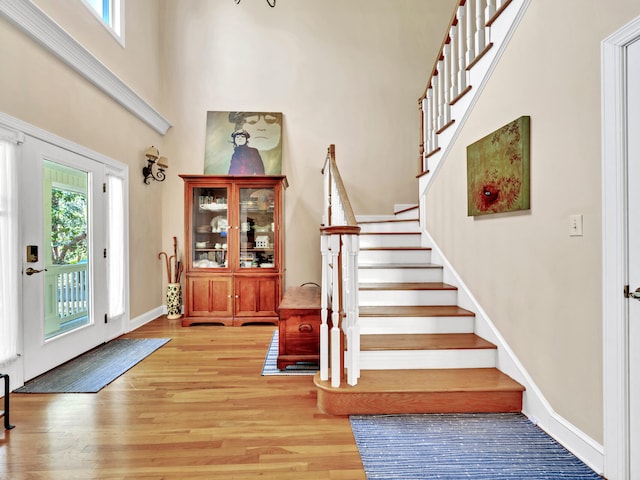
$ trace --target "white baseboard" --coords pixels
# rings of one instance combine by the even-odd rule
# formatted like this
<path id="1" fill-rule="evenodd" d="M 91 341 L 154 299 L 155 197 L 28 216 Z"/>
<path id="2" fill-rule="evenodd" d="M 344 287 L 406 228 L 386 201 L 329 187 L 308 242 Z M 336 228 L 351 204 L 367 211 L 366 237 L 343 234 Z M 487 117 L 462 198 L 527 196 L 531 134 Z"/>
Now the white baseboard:
<path id="1" fill-rule="evenodd" d="M 140 315 L 132 319 L 129 323 L 126 333 L 135 330 L 140 327 L 166 313 L 167 310 L 165 305 L 162 305 Z"/>
<path id="2" fill-rule="evenodd" d="M 602 475 L 604 470 L 604 447 L 557 413 L 553 409 L 531 377 L 508 344 L 452 266 L 448 261 L 437 244 L 429 234 L 423 230 L 423 245 L 431 247 L 433 263 L 441 264 L 444 268 L 444 282 L 458 286 L 459 297 L 458 302 L 462 307 L 473 311 L 476 315 L 476 334 L 495 344 L 498 348 L 498 359 L 497 364 L 499 369 L 523 385 L 527 389 L 523 394 L 523 413 L 547 433 L 597 473 Z"/>

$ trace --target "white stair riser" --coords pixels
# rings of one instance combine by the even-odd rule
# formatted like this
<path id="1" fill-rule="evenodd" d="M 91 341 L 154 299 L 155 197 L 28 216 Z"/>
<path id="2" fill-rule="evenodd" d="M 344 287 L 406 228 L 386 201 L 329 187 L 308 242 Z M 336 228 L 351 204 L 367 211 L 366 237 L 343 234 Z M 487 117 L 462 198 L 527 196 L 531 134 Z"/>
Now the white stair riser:
<path id="1" fill-rule="evenodd" d="M 431 250 L 425 249 L 418 249 L 414 250 L 360 250 L 358 257 L 358 262 L 365 265 L 378 264 L 422 264 L 431 262 Z"/>
<path id="2" fill-rule="evenodd" d="M 434 334 L 457 333 L 474 333 L 474 316 L 461 316 L 459 317 L 360 317 L 359 323 L 361 334 L 381 334 L 385 335 L 398 334 Z"/>
<path id="3" fill-rule="evenodd" d="M 392 234 L 365 234 L 359 236 L 360 248 L 375 247 L 421 247 L 421 235 L 417 233 L 407 234 Z"/>
<path id="4" fill-rule="evenodd" d="M 430 350 L 362 351 L 360 357 L 360 366 L 362 370 L 380 370 L 415 369 L 496 368 L 496 349 L 465 349 L 463 350 Z"/>
<path id="5" fill-rule="evenodd" d="M 359 290 L 359 304 L 362 306 L 385 306 L 389 305 L 400 306 L 431 305 L 455 305 L 457 302 L 457 290 Z"/>
<path id="6" fill-rule="evenodd" d="M 358 278 L 360 283 L 391 282 L 442 282 L 443 276 L 443 268 L 360 268 L 358 271 Z"/>
<path id="7" fill-rule="evenodd" d="M 380 232 L 420 232 L 419 222 L 416 220 L 411 221 L 393 222 L 364 223 L 358 225 L 361 227 L 361 233 Z"/>

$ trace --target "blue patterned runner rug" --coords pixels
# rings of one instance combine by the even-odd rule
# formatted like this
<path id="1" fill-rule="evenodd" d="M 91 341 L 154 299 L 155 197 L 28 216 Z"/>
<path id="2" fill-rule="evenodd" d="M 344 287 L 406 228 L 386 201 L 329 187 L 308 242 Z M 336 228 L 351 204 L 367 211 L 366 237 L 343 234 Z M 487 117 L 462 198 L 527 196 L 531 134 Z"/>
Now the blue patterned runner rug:
<path id="1" fill-rule="evenodd" d="M 599 475 L 521 414 L 446 414 L 350 416 L 350 422 L 368 479 L 484 479 L 488 480 L 509 479 L 601 479 Z"/>
<path id="2" fill-rule="evenodd" d="M 278 341 L 279 337 L 279 332 L 277 328 L 273 335 L 266 355 L 261 374 L 263 376 L 269 376 L 282 375 L 286 376 L 305 375 L 314 375 L 319 370 L 319 366 L 314 363 L 302 362 L 292 365 L 287 366 L 286 368 L 281 370 L 277 368 L 277 359 L 279 351 L 279 345 Z"/>
<path id="3" fill-rule="evenodd" d="M 125 338 L 113 340 L 90 351 L 44 374 L 29 381 L 22 387 L 16 390 L 15 393 L 96 393 L 170 340 L 166 338 L 144 339 L 132 339 Z"/>

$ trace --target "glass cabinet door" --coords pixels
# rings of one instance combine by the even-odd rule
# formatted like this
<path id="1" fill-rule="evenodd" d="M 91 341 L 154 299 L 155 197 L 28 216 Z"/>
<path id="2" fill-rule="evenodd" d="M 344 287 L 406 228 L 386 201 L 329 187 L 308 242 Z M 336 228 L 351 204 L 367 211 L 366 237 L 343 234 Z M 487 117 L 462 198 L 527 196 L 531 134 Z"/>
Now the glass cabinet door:
<path id="1" fill-rule="evenodd" d="M 229 247 L 228 243 L 229 221 L 229 208 L 228 204 L 229 192 L 226 187 L 217 187 L 213 188 L 193 188 L 192 227 L 192 240 L 193 244 L 191 249 L 193 253 L 192 264 L 193 268 L 228 268 L 228 257 Z"/>
<path id="2" fill-rule="evenodd" d="M 274 248 L 276 240 L 274 210 L 275 188 L 239 188 L 240 203 L 239 224 L 239 269 L 258 268 L 275 268 Z"/>

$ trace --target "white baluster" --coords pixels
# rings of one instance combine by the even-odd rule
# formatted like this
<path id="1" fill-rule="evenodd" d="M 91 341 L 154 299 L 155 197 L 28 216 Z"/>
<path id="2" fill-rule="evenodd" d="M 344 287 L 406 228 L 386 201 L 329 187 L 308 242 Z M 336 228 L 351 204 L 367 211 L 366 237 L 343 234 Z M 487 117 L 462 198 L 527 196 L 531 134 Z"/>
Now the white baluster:
<path id="1" fill-rule="evenodd" d="M 332 263 L 332 282 L 333 286 L 332 299 L 332 317 L 331 342 L 330 348 L 331 352 L 331 385 L 336 388 L 340 386 L 341 370 L 341 353 L 342 351 L 340 325 L 340 307 L 339 302 L 340 296 L 339 287 L 340 289 L 339 268 L 339 258 L 341 243 L 340 235 L 335 234 L 331 235 L 330 244 Z"/>
<path id="2" fill-rule="evenodd" d="M 438 115 L 437 113 L 436 126 L 436 133 L 444 124 L 444 107 L 443 109 L 444 99 L 443 90 L 445 87 L 442 78 L 443 64 L 442 66 L 443 61 L 440 59 L 437 63 L 437 69 L 438 73 L 435 79 L 435 84 L 434 91 L 436 95 L 436 104 Z"/>
<path id="3" fill-rule="evenodd" d="M 323 179 L 323 183 L 324 205 L 322 222 L 324 226 L 330 226 L 330 219 L 329 215 L 331 204 L 331 194 L 330 183 L 331 185 L 330 176 L 331 166 L 329 162 L 325 162 L 325 167 Z"/>
<path id="4" fill-rule="evenodd" d="M 352 277 L 354 295 L 353 293 L 351 316 L 352 314 L 352 329 L 351 333 L 352 343 L 351 348 L 352 353 L 349 383 L 351 386 L 355 385 L 360 377 L 360 333 L 358 285 L 359 287 L 358 266 L 359 244 L 359 235 L 354 235 L 351 243 L 352 249 L 352 264 L 354 265 Z"/>
<path id="5" fill-rule="evenodd" d="M 497 10 L 496 7 L 496 0 L 488 0 L 487 3 L 485 10 L 485 25 L 494 16 Z"/>
<path id="6" fill-rule="evenodd" d="M 430 88 L 431 93 L 430 100 L 431 98 L 430 107 L 430 115 L 432 128 L 430 134 L 432 143 L 432 147 L 431 151 L 437 150 L 438 146 L 438 137 L 436 133 L 437 129 L 437 97 L 436 92 L 433 86 L 435 82 L 435 76 L 432 82 L 432 88 Z"/>
<path id="7" fill-rule="evenodd" d="M 441 77 L 442 85 L 443 116 L 443 126 L 447 125 L 451 120 L 450 105 L 451 98 L 450 93 L 451 67 L 450 69 L 451 55 L 451 46 L 448 40 L 443 47 L 443 56 L 442 65 L 443 69 Z"/>
<path id="8" fill-rule="evenodd" d="M 458 72 L 459 68 L 458 47 L 458 27 L 457 24 L 452 26 L 450 32 L 450 44 L 449 48 L 450 62 L 450 81 L 451 85 L 449 95 L 450 101 L 456 98 L 460 92 L 458 85 Z"/>
<path id="9" fill-rule="evenodd" d="M 350 370 L 348 370 L 347 383 L 352 386 L 356 385 L 360 375 L 360 358 L 359 354 L 360 350 L 360 324 L 355 324 L 350 329 L 349 342 L 348 347 L 350 351 L 354 353 L 351 358 Z"/>
<path id="10" fill-rule="evenodd" d="M 466 38 L 465 34 L 466 16 L 466 10 L 465 6 L 460 6 L 457 11 L 458 27 L 458 70 L 457 74 L 458 78 L 458 86 L 459 92 L 463 92 L 467 88 L 466 53 Z"/>
<path id="11" fill-rule="evenodd" d="M 425 105 L 424 109 L 425 121 L 425 138 L 426 142 L 425 149 L 425 156 L 432 152 L 434 149 L 433 133 L 434 129 L 433 114 L 433 90 L 430 85 L 426 92 L 426 97 L 424 101 Z"/>
<path id="12" fill-rule="evenodd" d="M 480 54 L 484 49 L 486 45 L 485 28 L 484 11 L 483 4 L 483 0 L 476 0 L 476 16 L 475 20 L 476 22 L 475 45 L 476 51 L 476 55 Z"/>
<path id="13" fill-rule="evenodd" d="M 429 152 L 429 140 L 428 111 L 428 102 L 426 96 L 421 100 L 421 103 L 422 128 L 423 147 L 422 152 L 421 165 L 422 171 L 427 171 L 427 163 L 426 156 Z"/>
<path id="14" fill-rule="evenodd" d="M 465 62 L 467 66 L 473 62 L 476 56 L 476 52 L 474 40 L 474 29 L 475 25 L 473 12 L 472 8 L 473 0 L 467 0 L 464 7 L 465 9 L 465 13 L 464 18 L 465 22 L 466 42 L 466 58 Z"/>
<path id="15" fill-rule="evenodd" d="M 467 18 L 465 14 L 466 11 L 464 6 L 458 7 L 457 17 L 458 21 L 458 41 L 457 45 L 458 51 L 458 69 L 456 73 L 458 78 L 458 92 L 461 93 L 467 88 L 467 50 L 466 52 L 467 39 L 465 35 Z"/>

